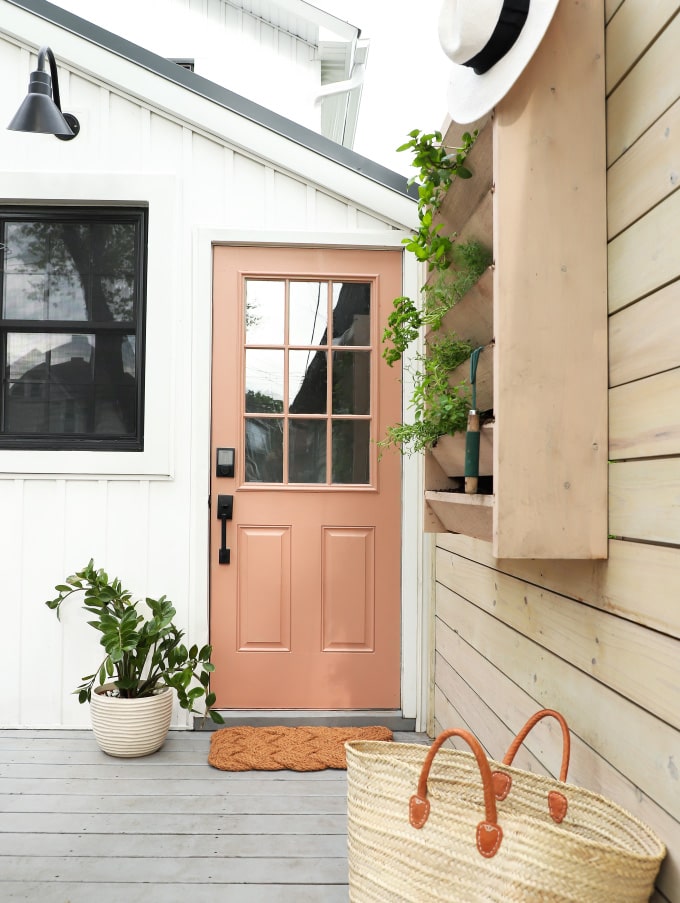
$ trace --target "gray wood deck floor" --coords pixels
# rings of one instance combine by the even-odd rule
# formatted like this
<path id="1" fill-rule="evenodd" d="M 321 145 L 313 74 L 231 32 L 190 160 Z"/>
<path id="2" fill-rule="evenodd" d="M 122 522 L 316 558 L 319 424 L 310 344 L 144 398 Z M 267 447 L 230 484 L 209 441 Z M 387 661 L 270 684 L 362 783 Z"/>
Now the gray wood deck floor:
<path id="1" fill-rule="evenodd" d="M 100 751 L 89 731 L 36 731 L 0 730 L 0 900 L 52 903 L 223 903 L 338 903 L 347 901 L 346 820 L 346 773 L 329 770 L 315 773 L 271 772 L 232 773 L 215 770 L 207 764 L 210 732 L 172 732 L 161 751 L 151 757 L 127 760 L 113 759 Z M 395 740 L 423 740 L 415 734 L 395 734 Z"/>

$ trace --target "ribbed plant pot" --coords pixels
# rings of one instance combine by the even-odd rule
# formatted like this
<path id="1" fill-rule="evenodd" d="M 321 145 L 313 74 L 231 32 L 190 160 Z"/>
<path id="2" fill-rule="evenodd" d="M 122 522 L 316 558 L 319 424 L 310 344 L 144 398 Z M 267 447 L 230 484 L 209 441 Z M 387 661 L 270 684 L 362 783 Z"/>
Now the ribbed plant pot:
<path id="1" fill-rule="evenodd" d="M 124 699 L 104 695 L 107 690 L 115 689 L 114 684 L 104 684 L 92 693 L 90 704 L 91 722 L 98 745 L 107 754 L 118 757 L 136 757 L 148 755 L 158 750 L 164 742 L 170 727 L 173 703 L 172 688 L 164 687 L 154 696 L 132 699 Z"/>

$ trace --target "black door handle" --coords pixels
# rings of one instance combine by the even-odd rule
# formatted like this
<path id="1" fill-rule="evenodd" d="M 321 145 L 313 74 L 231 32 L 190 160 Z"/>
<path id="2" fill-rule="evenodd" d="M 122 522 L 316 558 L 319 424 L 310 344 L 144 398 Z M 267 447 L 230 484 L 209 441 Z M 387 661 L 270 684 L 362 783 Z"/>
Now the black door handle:
<path id="1" fill-rule="evenodd" d="M 218 495 L 217 502 L 217 517 L 221 522 L 221 545 L 219 551 L 219 564 L 230 564 L 230 550 L 227 546 L 227 520 L 231 520 L 233 515 L 233 495 Z"/>

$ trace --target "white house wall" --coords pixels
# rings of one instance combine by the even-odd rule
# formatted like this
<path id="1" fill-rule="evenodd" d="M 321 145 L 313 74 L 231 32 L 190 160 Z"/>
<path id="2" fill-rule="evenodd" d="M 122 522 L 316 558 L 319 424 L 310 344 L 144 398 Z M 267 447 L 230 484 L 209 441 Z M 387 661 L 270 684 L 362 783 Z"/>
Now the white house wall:
<path id="1" fill-rule="evenodd" d="M 0 195 L 6 203 L 149 203 L 145 449 L 143 453 L 0 451 L 0 583 L 4 623 L 3 692 L 0 698 L 0 724 L 7 726 L 77 726 L 87 724 L 87 711 L 68 693 L 100 660 L 98 643 L 78 606 L 65 610 L 62 623 L 43 605 L 56 583 L 92 558 L 140 596 L 165 594 L 175 602 L 181 625 L 207 625 L 207 552 L 189 513 L 206 531 L 209 461 L 191 460 L 196 429 L 207 444 L 208 422 L 192 408 L 192 399 L 210 397 L 206 363 L 210 353 L 210 291 L 196 292 L 208 277 L 191 271 L 199 235 L 214 229 L 269 231 L 284 237 L 293 229 L 305 234 L 312 245 L 318 232 L 334 233 L 345 243 L 370 229 L 378 247 L 391 232 L 398 247 L 398 229 L 413 226 L 413 205 L 407 199 L 229 112 L 13 6 L 0 1 L 0 21 L 10 36 L 0 36 L 0 122 L 9 121 L 25 92 L 29 71 L 35 67 L 35 47 L 48 42 L 58 57 L 64 109 L 77 113 L 83 129 L 74 142 L 60 142 L 51 137 L 0 131 Z M 91 73 L 106 73 L 108 83 Z M 176 725 L 187 721 L 176 712 Z"/>
<path id="2" fill-rule="evenodd" d="M 197 3 L 192 0 L 163 0 L 163 14 L 159 16 L 157 4 L 135 0 L 115 0 L 111 2 L 84 0 L 61 0 L 60 6 L 166 58 L 193 58 L 196 72 L 201 75 L 315 130 L 320 129 L 320 107 L 314 104 L 314 97 L 321 84 L 321 66 L 318 51 L 318 26 L 308 22 L 294 32 L 271 24 L 261 17 L 221 0 Z"/>

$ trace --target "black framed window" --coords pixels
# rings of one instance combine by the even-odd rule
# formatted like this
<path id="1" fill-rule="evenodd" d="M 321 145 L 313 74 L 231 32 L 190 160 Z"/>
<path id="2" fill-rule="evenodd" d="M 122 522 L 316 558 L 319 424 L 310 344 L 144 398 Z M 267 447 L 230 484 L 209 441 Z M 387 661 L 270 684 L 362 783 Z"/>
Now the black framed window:
<path id="1" fill-rule="evenodd" d="M 0 404 L 0 448 L 143 450 L 143 396 L 147 213 L 144 208 L 39 207 L 0 206 L 0 355 L 1 381 Z"/>

